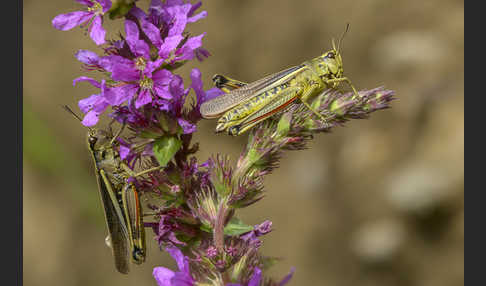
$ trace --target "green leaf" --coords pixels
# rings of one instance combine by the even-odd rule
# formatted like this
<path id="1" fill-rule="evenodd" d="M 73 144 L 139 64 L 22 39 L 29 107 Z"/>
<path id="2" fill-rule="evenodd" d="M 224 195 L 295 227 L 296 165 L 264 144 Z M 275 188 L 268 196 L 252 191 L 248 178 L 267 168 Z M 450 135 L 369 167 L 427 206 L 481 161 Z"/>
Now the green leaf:
<path id="1" fill-rule="evenodd" d="M 173 157 L 177 151 L 181 148 L 182 142 L 178 138 L 174 137 L 165 136 L 156 140 L 153 145 L 153 152 L 160 165 L 165 167 L 167 164 Z"/>
<path id="2" fill-rule="evenodd" d="M 225 225 L 224 231 L 225 235 L 236 236 L 237 236 L 250 231 L 253 230 L 253 226 L 245 225 L 242 221 L 235 217 L 234 216 L 226 226 Z"/>
<path id="3" fill-rule="evenodd" d="M 113 1 L 112 6 L 108 12 L 109 18 L 112 20 L 119 18 L 121 18 L 125 16 L 135 4 L 133 0 L 116 0 L 118 1 Z"/>

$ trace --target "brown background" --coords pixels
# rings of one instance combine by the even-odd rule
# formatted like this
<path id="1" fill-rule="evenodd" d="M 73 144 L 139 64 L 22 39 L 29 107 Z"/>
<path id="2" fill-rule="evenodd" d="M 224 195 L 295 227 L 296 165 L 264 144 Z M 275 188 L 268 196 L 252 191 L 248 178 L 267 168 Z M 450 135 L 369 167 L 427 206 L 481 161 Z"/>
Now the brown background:
<path id="1" fill-rule="evenodd" d="M 347 1 L 239 1 L 205 1 L 202 8 L 209 13 L 207 18 L 188 27 L 193 35 L 207 31 L 203 44 L 213 55 L 204 62 L 192 62 L 178 71 L 187 79 L 191 68 L 198 66 L 208 89 L 212 74 L 222 73 L 248 82 L 316 56 L 330 47 L 330 39 L 341 34 L 347 22 L 351 23 L 351 29 L 344 41 L 343 55 L 345 72 L 359 90 L 383 85 L 396 91 L 398 99 L 392 103 L 393 108 L 373 114 L 370 120 L 355 120 L 329 134 L 317 136 L 309 145 L 311 149 L 285 154 L 280 168 L 266 179 L 267 198 L 240 213 L 246 223 L 255 224 L 269 218 L 274 224 L 274 231 L 265 238 L 263 253 L 284 258 L 269 273 L 275 277 L 282 277 L 292 265 L 297 269 L 291 285 L 412 285 L 443 286 L 463 284 L 464 206 L 464 109 L 464 46 L 463 1 L 373 0 Z M 24 0 L 24 7 L 24 238 L 24 285 L 157 285 L 151 276 L 152 267 L 160 265 L 174 267 L 174 263 L 156 245 L 150 236 L 148 261 L 125 277 L 115 272 L 110 251 L 104 244 L 105 229 L 91 162 L 84 144 L 86 130 L 59 107 L 62 103 L 76 107 L 77 101 L 95 92 L 87 83 L 73 88 L 71 80 L 83 74 L 73 54 L 78 48 L 98 50 L 79 28 L 69 32 L 58 31 L 50 26 L 53 16 L 80 8 L 75 2 L 66 0 L 36 1 Z M 245 136 L 234 138 L 213 134 L 214 121 L 205 121 L 200 124 L 196 138 L 201 147 L 198 157 L 202 160 L 217 152 L 230 154 L 234 161 L 245 144 Z M 121 20 L 110 25 L 110 37 L 121 25 Z"/>

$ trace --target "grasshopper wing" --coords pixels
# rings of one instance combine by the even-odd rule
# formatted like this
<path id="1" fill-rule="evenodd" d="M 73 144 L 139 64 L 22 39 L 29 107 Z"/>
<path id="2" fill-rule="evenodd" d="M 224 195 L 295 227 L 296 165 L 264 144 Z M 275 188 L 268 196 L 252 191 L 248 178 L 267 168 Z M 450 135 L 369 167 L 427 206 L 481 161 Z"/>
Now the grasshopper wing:
<path id="1" fill-rule="evenodd" d="M 303 67 L 302 65 L 298 65 L 274 74 L 266 76 L 266 77 L 233 90 L 228 93 L 221 95 L 203 103 L 200 108 L 200 111 L 203 117 L 209 119 L 219 117 L 221 114 L 244 101 L 248 100 L 269 88 L 276 83 L 279 83 L 285 81 L 285 77 L 289 76 Z"/>
<path id="2" fill-rule="evenodd" d="M 99 190 L 103 206 L 107 227 L 109 234 L 111 247 L 115 262 L 115 267 L 120 273 L 127 274 L 129 271 L 129 248 L 130 250 L 128 232 L 124 217 L 109 180 L 102 168 L 97 174 L 97 178 Z"/>

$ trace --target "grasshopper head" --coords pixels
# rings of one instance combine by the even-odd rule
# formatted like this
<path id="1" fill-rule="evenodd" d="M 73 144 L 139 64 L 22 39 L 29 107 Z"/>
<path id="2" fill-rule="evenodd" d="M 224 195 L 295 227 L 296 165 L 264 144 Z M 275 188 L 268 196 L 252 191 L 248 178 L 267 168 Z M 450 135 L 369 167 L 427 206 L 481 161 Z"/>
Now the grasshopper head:
<path id="1" fill-rule="evenodd" d="M 107 143 L 111 141 L 112 136 L 107 132 L 106 131 L 93 128 L 89 128 L 88 130 L 87 137 L 87 142 L 90 150 L 98 149 L 94 146 L 98 146 L 98 148 L 101 146 L 105 146 Z"/>
<path id="2" fill-rule="evenodd" d="M 340 53 L 340 49 L 342 41 L 349 28 L 349 24 L 348 23 L 344 32 L 340 38 L 337 47 L 333 38 L 332 41 L 332 49 L 326 52 L 316 59 L 315 58 L 315 63 L 314 67 L 319 75 L 323 80 L 335 78 L 341 78 L 344 72 L 343 69 L 343 63 L 342 58 Z"/>
<path id="3" fill-rule="evenodd" d="M 343 77 L 343 64 L 341 55 L 333 40 L 333 48 L 321 55 L 318 59 L 318 63 L 317 67 L 319 75 L 327 79 Z"/>

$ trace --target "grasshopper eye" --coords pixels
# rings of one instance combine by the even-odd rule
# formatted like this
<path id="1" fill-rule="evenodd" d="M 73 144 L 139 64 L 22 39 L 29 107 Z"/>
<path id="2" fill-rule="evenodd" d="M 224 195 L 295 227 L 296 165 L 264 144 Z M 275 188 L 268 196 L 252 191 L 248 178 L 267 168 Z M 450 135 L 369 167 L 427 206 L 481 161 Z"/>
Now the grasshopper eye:
<path id="1" fill-rule="evenodd" d="M 331 58 L 331 59 L 335 58 L 335 54 L 333 52 L 329 52 L 327 55 L 327 58 Z"/>

